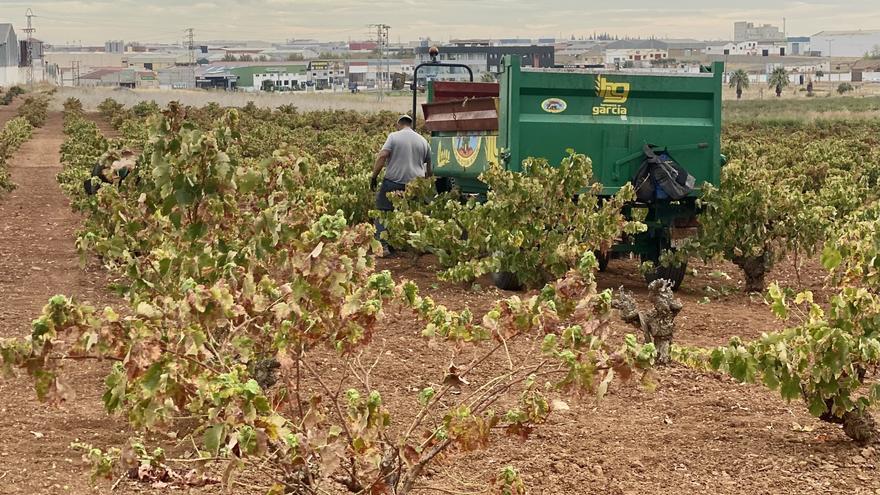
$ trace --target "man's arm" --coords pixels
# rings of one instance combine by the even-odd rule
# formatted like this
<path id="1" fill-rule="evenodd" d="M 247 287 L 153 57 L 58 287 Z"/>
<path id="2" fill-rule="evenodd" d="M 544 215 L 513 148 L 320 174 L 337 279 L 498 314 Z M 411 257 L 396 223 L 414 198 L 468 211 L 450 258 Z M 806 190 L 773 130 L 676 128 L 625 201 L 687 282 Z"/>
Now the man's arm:
<path id="1" fill-rule="evenodd" d="M 387 160 L 391 153 L 388 149 L 382 149 L 377 155 L 373 168 L 372 172 L 371 181 L 371 188 L 374 189 L 376 188 L 376 183 L 378 175 L 387 162 Z"/>
<path id="2" fill-rule="evenodd" d="M 432 160 L 431 151 L 429 147 L 425 159 L 425 163 L 426 177 L 430 177 L 433 175 L 432 164 Z"/>

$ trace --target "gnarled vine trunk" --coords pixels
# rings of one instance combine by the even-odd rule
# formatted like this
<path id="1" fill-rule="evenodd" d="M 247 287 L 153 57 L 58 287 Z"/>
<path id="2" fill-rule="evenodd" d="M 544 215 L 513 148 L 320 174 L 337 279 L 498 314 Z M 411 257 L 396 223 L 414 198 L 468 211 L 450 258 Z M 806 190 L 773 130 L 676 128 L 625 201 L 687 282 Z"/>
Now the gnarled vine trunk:
<path id="1" fill-rule="evenodd" d="M 762 292 L 765 288 L 765 276 L 771 266 L 771 258 L 766 250 L 761 256 L 735 256 L 731 261 L 742 270 L 745 278 L 745 287 L 748 292 Z"/>
<path id="2" fill-rule="evenodd" d="M 834 399 L 826 399 L 825 402 L 827 412 L 819 416 L 819 420 L 835 424 L 841 424 L 846 435 L 853 440 L 859 443 L 868 443 L 879 437 L 875 421 L 869 411 L 856 409 L 847 412 L 841 417 L 836 416 L 831 412 L 834 404 Z M 861 367 L 856 368 L 858 380 L 863 383 L 866 375 L 866 369 Z M 806 393 L 802 391 L 805 399 L 807 399 Z"/>
<path id="3" fill-rule="evenodd" d="M 667 364 L 671 361 L 670 350 L 675 329 L 674 320 L 683 307 L 681 301 L 673 296 L 672 283 L 666 280 L 659 279 L 649 283 L 650 300 L 654 307 L 649 311 L 640 311 L 633 295 L 621 287 L 618 292 L 618 296 L 612 303 L 612 307 L 619 310 L 621 319 L 642 330 L 646 341 L 654 344 L 657 352 L 656 362 L 659 366 Z"/>
<path id="4" fill-rule="evenodd" d="M 853 410 L 844 414 L 843 419 L 843 432 L 850 438 L 859 443 L 868 443 L 876 439 L 878 435 L 875 420 L 867 410 Z"/>

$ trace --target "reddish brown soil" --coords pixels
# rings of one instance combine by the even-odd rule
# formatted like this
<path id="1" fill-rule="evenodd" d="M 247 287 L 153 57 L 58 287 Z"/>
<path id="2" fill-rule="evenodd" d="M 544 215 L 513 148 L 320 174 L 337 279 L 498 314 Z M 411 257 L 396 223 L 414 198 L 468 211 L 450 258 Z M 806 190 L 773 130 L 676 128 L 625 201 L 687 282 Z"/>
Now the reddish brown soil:
<path id="1" fill-rule="evenodd" d="M 432 468 L 417 493 L 485 494 L 487 482 L 503 466 L 512 465 L 521 472 L 532 494 L 639 494 L 643 493 L 758 494 L 880 493 L 879 454 L 872 448 L 861 448 L 847 441 L 839 428 L 811 419 L 802 403 L 786 404 L 774 393 L 759 386 L 739 385 L 726 378 L 674 366 L 656 371 L 654 391 L 635 384 L 615 385 L 598 407 L 592 399 L 565 398 L 570 410 L 557 412 L 526 441 L 497 436 L 487 450 L 471 453 L 451 453 Z M 12 178 L 20 187 L 0 200 L 0 337 L 25 336 L 29 331 L 29 324 L 49 297 L 59 292 L 104 305 L 118 303 L 105 289 L 106 279 L 98 267 L 81 268 L 73 242 L 79 219 L 72 211 L 53 178 L 59 169 L 58 148 L 62 139 L 60 114 L 54 114 L 12 160 Z M 69 368 L 77 398 L 60 409 L 37 403 L 27 378 L 0 380 L 0 494 L 111 493 L 111 482 L 100 481 L 92 488 L 78 454 L 67 447 L 75 438 L 100 446 L 117 445 L 127 437 L 125 422 L 107 416 L 99 405 L 106 365 L 99 363 L 72 363 Z M 364 360 L 382 357 L 372 376 L 373 386 L 380 390 L 398 428 L 415 413 L 417 389 L 440 380 L 450 361 L 465 363 L 477 352 L 465 348 L 456 355 L 444 345 L 432 345 L 419 338 L 419 325 L 407 314 L 392 309 Z M 743 285 L 733 265 L 697 266 L 698 276 L 688 278 L 680 295 L 686 304 L 679 321 L 678 342 L 705 346 L 723 344 L 734 334 L 749 338 L 779 326 L 759 297 L 744 295 L 736 288 Z M 425 293 L 454 309 L 469 306 L 480 314 L 496 299 L 509 296 L 481 280 L 478 288 L 437 282 L 429 256 L 414 260 L 400 258 L 380 261 L 380 268 L 392 270 L 396 277 L 414 279 Z M 600 278 L 601 288 L 625 286 L 643 300 L 646 294 L 634 261 L 616 259 Z M 809 287 L 821 293 L 822 271 L 812 260 L 800 272 L 800 283 L 790 263 L 780 265 L 769 278 L 791 287 Z M 536 360 L 536 342 L 513 342 L 509 355 L 517 364 Z M 508 368 L 506 355 L 487 361 L 486 369 L 472 377 L 473 384 Z M 123 480 L 112 493 L 164 493 L 168 490 Z M 314 361 L 331 376 L 338 374 L 341 364 L 330 355 L 320 355 Z M 701 304 L 707 286 L 726 294 Z M 721 281 L 708 275 L 715 270 L 724 270 L 733 280 Z M 187 493 L 220 493 L 220 487 L 210 486 Z M 233 493 L 259 493 L 258 489 L 239 486 Z M 633 330 L 615 322 L 614 331 L 620 335 Z M 247 483 L 257 487 L 267 484 L 255 475 Z M 13 115 L 0 106 L 0 122 Z M 307 381 L 305 395 L 316 385 Z"/>

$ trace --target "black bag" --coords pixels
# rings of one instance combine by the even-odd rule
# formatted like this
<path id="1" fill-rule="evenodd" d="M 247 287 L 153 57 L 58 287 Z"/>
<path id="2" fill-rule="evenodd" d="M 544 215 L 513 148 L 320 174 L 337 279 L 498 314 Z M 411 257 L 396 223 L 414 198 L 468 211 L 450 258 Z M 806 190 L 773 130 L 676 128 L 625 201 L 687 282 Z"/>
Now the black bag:
<path id="1" fill-rule="evenodd" d="M 651 202 L 657 199 L 665 199 L 680 200 L 693 191 L 695 184 L 695 178 L 690 174 L 664 151 L 658 156 L 654 145 L 646 144 L 643 150 L 646 157 L 632 181 L 635 189 L 637 199 L 642 202 Z"/>

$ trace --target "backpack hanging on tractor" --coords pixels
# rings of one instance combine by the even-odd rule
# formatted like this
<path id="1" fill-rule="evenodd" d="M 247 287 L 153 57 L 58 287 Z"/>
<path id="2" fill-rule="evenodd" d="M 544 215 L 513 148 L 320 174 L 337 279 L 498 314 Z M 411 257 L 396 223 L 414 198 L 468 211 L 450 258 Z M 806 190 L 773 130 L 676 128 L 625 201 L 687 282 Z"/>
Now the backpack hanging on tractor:
<path id="1" fill-rule="evenodd" d="M 655 152 L 656 145 L 646 144 L 643 150 L 646 157 L 632 181 L 635 188 L 636 196 L 639 201 L 649 203 L 659 199 L 666 199 L 679 200 L 685 197 L 694 190 L 695 178 L 663 150 L 659 155 Z"/>

